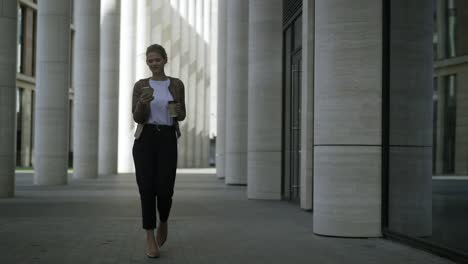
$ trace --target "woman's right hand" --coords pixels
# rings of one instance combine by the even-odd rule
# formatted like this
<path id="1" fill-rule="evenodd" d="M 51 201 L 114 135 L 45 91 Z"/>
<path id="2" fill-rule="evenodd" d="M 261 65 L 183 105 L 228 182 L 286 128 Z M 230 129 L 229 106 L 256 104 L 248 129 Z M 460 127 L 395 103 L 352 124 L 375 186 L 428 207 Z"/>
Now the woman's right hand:
<path id="1" fill-rule="evenodd" d="M 139 99 L 140 103 L 144 104 L 148 104 L 149 103 L 154 99 L 153 95 L 147 93 L 143 93 L 141 94 Z"/>

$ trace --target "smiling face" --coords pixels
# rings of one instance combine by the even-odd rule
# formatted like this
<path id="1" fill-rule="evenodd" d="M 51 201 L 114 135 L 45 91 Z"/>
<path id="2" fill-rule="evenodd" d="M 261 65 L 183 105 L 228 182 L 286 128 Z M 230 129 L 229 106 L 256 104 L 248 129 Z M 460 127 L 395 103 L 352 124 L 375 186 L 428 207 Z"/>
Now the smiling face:
<path id="1" fill-rule="evenodd" d="M 146 57 L 146 62 L 149 68 L 153 74 L 158 74 L 156 75 L 164 74 L 164 67 L 167 62 L 167 60 L 163 58 L 163 56 L 157 52 L 149 52 Z"/>

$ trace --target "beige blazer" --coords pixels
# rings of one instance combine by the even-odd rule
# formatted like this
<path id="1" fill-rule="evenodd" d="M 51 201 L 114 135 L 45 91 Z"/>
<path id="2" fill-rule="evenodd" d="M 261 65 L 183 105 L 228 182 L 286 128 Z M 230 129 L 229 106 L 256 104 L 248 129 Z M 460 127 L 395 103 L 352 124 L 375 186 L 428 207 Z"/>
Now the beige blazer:
<path id="1" fill-rule="evenodd" d="M 150 109 L 149 104 L 141 104 L 139 100 L 143 87 L 150 87 L 149 82 L 150 78 L 146 78 L 140 80 L 136 82 L 133 89 L 132 104 L 132 112 L 134 121 L 138 123 L 137 128 L 135 132 L 135 137 L 137 140 L 140 136 L 145 124 L 149 117 Z M 185 98 L 184 91 L 184 84 L 180 79 L 172 77 L 167 77 L 170 79 L 169 90 L 175 101 L 181 104 L 182 114 L 174 118 L 174 124 L 176 131 L 177 137 L 181 137 L 181 134 L 178 121 L 183 121 L 186 116 Z"/>

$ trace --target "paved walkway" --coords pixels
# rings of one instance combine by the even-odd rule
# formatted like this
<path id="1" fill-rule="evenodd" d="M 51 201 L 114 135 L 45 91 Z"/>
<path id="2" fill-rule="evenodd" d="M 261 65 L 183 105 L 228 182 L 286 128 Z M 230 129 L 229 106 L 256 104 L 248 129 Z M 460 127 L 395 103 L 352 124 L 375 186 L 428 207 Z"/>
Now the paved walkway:
<path id="1" fill-rule="evenodd" d="M 139 199 L 133 175 L 108 176 L 95 180 L 70 180 L 69 185 L 51 187 L 33 186 L 31 173 L 18 173 L 16 197 L 11 199 L 0 199 L 0 264 L 19 263 L 31 264 L 38 263 L 81 263 L 85 264 L 100 263 L 151 263 L 198 264 L 263 263 L 267 264 L 286 263 L 328 264 L 337 263 L 406 263 L 413 264 L 452 263 L 446 260 L 401 244 L 381 239 L 344 239 L 315 236 L 312 231 L 312 213 L 300 210 L 297 205 L 285 202 L 246 200 L 246 186 L 227 186 L 215 177 L 210 170 L 196 171 L 184 170 L 177 177 L 174 205 L 169 224 L 169 239 L 162 249 L 162 257 L 158 259 L 147 259 L 144 254 L 145 237 L 141 227 Z"/>

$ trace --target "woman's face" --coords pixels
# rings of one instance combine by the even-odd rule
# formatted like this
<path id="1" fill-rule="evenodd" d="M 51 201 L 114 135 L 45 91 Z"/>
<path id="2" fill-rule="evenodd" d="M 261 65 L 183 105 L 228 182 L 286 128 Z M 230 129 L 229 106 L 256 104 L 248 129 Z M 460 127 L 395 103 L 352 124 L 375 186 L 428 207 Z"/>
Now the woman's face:
<path id="1" fill-rule="evenodd" d="M 148 66 L 153 74 L 159 74 L 164 73 L 164 67 L 167 62 L 159 53 L 155 52 L 149 52 L 146 58 L 146 62 Z"/>

